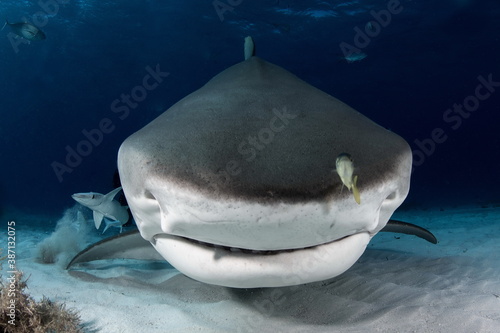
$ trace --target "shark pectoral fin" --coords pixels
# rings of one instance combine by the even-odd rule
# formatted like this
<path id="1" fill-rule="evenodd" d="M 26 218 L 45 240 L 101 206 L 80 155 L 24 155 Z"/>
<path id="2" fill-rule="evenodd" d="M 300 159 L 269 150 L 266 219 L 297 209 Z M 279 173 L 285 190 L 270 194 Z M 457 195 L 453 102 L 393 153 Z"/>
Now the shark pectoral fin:
<path id="1" fill-rule="evenodd" d="M 95 211 L 93 211 L 93 216 L 95 224 L 96 229 L 99 229 L 104 216 L 102 213 Z"/>
<path id="2" fill-rule="evenodd" d="M 434 244 L 438 243 L 437 239 L 431 232 L 426 229 L 413 224 L 396 220 L 391 219 L 381 231 L 382 232 L 388 232 L 401 233 L 410 235 L 414 235 L 421 238 L 426 240 Z"/>
<path id="3" fill-rule="evenodd" d="M 353 193 L 356 203 L 360 204 L 360 195 L 359 191 L 357 187 L 357 183 L 358 175 L 354 176 L 352 188 Z"/>
<path id="4" fill-rule="evenodd" d="M 132 230 L 107 239 L 102 240 L 97 243 L 91 245 L 76 255 L 67 266 L 66 269 L 70 269 L 72 265 L 79 263 L 105 259 L 126 259 L 147 260 L 164 261 L 163 257 L 156 251 L 149 241 L 144 240 L 141 236 L 138 230 Z"/>

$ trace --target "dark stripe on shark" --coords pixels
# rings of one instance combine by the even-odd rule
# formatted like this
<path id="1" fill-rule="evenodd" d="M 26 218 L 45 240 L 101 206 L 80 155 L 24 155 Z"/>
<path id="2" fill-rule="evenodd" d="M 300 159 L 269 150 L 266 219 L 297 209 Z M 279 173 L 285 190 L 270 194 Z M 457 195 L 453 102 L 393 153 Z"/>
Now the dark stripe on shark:
<path id="1" fill-rule="evenodd" d="M 338 176 L 332 173 L 338 154 L 346 151 L 355 158 L 358 178 L 362 192 L 380 186 L 397 185 L 399 193 L 405 198 L 407 189 L 407 164 L 411 162 L 411 149 L 402 138 L 378 125 L 342 102 L 310 85 L 284 69 L 256 57 L 252 57 L 219 73 L 201 88 L 182 99 L 153 121 L 126 139 L 120 147 L 118 165 L 125 194 L 131 198 L 148 193 L 156 187 L 144 187 L 148 179 L 158 179 L 159 187 L 174 185 L 183 191 L 190 191 L 199 198 L 203 195 L 213 197 L 217 201 L 227 199 L 270 205 L 283 203 L 314 202 L 335 204 L 345 199 L 345 192 L 340 191 L 342 184 Z"/>
<path id="2" fill-rule="evenodd" d="M 426 229 L 413 224 L 396 220 L 390 219 L 387 224 L 381 231 L 383 232 L 387 232 L 400 233 L 417 236 L 434 244 L 437 244 L 438 242 L 437 238 L 429 231 Z"/>
<path id="3" fill-rule="evenodd" d="M 84 262 L 107 259 L 128 259 L 149 260 L 164 261 L 163 257 L 156 251 L 149 241 L 144 240 L 137 229 L 135 229 L 100 241 L 87 247 L 75 256 L 67 266 L 66 269 L 70 269 L 72 265 Z M 380 231 L 387 232 L 400 233 L 417 236 L 434 244 L 438 242 L 435 236 L 428 230 L 413 224 L 408 223 L 396 220 L 389 220 L 388 224 Z"/>

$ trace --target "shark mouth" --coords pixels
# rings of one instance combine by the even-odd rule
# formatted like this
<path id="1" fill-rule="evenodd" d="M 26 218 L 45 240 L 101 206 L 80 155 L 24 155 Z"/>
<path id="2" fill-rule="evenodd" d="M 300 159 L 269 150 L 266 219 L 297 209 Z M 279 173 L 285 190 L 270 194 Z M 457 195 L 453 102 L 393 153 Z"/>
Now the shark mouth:
<path id="1" fill-rule="evenodd" d="M 291 252 L 302 249 L 312 248 L 319 245 L 310 246 L 304 248 L 296 249 L 292 249 L 270 250 L 258 250 L 226 246 L 222 245 L 209 243 L 184 237 L 187 241 L 198 243 L 203 246 L 212 247 L 217 249 L 221 249 L 225 251 L 236 252 L 242 252 L 246 254 L 270 255 L 274 255 L 285 252 Z"/>
<path id="2" fill-rule="evenodd" d="M 341 274 L 353 265 L 363 253 L 372 236 L 367 232 L 361 232 L 324 244 L 299 249 L 263 251 L 222 246 L 203 242 L 183 237 L 164 234 L 157 234 L 153 239 L 152 243 L 156 250 L 169 262 L 182 273 L 196 280 L 211 284 L 231 287 L 244 288 L 288 286 L 323 280 Z"/>

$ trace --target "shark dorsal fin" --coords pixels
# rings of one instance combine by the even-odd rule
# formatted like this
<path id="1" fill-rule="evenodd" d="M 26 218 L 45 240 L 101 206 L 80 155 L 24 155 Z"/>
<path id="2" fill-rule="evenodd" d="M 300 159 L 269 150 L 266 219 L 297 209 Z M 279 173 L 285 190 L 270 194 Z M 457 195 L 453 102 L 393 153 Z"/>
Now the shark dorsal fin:
<path id="1" fill-rule="evenodd" d="M 116 195 L 118 193 L 122 190 L 122 187 L 119 187 L 104 195 L 104 201 L 109 201 L 113 200 L 113 199 Z"/>

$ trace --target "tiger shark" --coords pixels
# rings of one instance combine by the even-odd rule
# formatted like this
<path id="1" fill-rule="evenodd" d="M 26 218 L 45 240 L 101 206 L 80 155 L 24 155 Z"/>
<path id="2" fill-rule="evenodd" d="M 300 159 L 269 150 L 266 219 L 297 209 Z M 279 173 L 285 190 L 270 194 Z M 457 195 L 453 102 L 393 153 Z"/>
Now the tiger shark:
<path id="1" fill-rule="evenodd" d="M 154 248 L 149 241 L 145 240 L 140 234 L 138 230 L 134 229 L 119 234 L 102 240 L 96 243 L 90 245 L 80 252 L 67 264 L 66 269 L 71 269 L 81 263 L 89 262 L 98 260 L 109 259 L 128 259 L 158 261 L 163 261 L 164 259 Z M 413 224 L 397 220 L 391 219 L 380 232 L 402 233 L 416 236 L 433 244 L 437 244 L 438 242 L 435 236 L 428 230 Z"/>
<path id="2" fill-rule="evenodd" d="M 405 140 L 375 123 L 339 100 L 303 81 L 286 70 L 253 55 L 246 45 L 246 59 L 218 74 L 202 87 L 179 101 L 157 118 L 124 141 L 118 152 L 118 166 L 125 195 L 139 231 L 115 239 L 123 245 L 127 238 L 136 242 L 136 253 L 153 248 L 165 259 L 182 273 L 194 279 L 211 284 L 239 288 L 290 286 L 332 278 L 349 269 L 363 253 L 371 239 L 386 226 L 391 216 L 408 195 L 412 160 L 411 150 Z M 347 191 L 342 191 L 343 182 L 335 172 L 336 157 L 347 152 L 355 162 L 358 189 L 362 199 L 359 205 Z M 106 248 L 112 257 L 120 250 L 112 241 L 93 246 L 71 262 L 107 257 L 99 248 Z M 413 225 L 391 222 L 388 231 L 414 233 L 434 242 L 433 236 Z M 139 236 L 147 242 L 137 242 Z"/>

